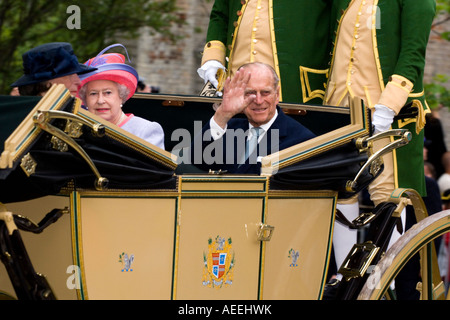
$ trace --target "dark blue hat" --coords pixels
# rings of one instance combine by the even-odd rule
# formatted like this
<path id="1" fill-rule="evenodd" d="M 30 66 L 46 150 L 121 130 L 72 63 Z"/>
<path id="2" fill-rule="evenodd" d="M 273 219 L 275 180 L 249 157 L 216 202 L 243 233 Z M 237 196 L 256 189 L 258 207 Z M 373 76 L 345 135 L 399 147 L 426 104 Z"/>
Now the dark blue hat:
<path id="1" fill-rule="evenodd" d="M 11 85 L 11 87 L 17 87 L 41 82 L 72 74 L 82 74 L 94 71 L 98 68 L 92 68 L 78 62 L 77 58 L 74 54 L 71 44 L 63 42 L 56 42 L 52 43 L 47 43 L 34 48 L 23 54 L 23 61 L 24 75 Z"/>

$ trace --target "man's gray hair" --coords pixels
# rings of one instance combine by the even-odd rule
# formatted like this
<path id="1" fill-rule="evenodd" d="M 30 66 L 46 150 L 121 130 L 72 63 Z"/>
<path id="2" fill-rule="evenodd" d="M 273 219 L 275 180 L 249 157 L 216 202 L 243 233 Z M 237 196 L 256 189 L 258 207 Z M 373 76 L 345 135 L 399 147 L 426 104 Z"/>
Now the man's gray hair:
<path id="1" fill-rule="evenodd" d="M 278 85 L 280 80 L 276 72 L 273 67 L 267 64 L 260 62 L 251 62 L 241 65 L 238 69 L 238 70 L 249 67 L 254 66 L 261 66 L 266 68 L 270 70 L 271 71 L 273 78 L 274 86 L 276 89 Z"/>

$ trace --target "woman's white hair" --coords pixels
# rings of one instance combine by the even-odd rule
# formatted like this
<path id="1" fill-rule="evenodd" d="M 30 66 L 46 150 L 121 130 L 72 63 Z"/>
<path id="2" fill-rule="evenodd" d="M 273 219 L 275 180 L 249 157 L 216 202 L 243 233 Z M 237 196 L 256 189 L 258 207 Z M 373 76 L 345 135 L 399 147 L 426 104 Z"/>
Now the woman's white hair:
<path id="1" fill-rule="evenodd" d="M 122 103 L 125 103 L 130 92 L 128 88 L 124 85 L 117 82 L 113 81 L 117 85 L 118 89 L 118 94 L 122 101 Z M 88 82 L 81 87 L 78 93 L 80 97 L 84 104 L 86 104 L 86 96 L 87 84 L 90 82 Z"/>

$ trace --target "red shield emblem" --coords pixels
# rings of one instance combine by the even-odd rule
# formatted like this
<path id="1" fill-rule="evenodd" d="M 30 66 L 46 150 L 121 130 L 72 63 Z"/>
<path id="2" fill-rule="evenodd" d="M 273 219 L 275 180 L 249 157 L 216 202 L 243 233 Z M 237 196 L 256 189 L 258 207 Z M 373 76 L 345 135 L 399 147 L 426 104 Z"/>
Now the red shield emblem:
<path id="1" fill-rule="evenodd" d="M 218 280 L 222 277 L 225 272 L 225 263 L 227 254 L 225 253 L 212 253 L 212 263 L 213 261 L 212 272 Z"/>

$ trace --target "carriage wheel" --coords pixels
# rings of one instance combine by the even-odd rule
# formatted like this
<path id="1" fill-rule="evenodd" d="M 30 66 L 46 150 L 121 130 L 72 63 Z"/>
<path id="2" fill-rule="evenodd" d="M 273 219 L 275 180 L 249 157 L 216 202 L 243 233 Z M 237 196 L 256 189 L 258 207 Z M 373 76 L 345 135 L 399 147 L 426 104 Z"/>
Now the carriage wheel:
<path id="1" fill-rule="evenodd" d="M 417 289 L 421 292 L 421 300 L 430 300 L 445 299 L 445 288 L 440 276 L 433 240 L 450 231 L 450 210 L 445 210 L 430 216 L 417 223 L 397 240 L 375 267 L 363 287 L 358 297 L 359 300 L 378 300 L 389 294 L 390 285 L 395 278 L 405 265 L 415 254 L 420 253 L 421 275 L 421 283 L 418 283 Z"/>

